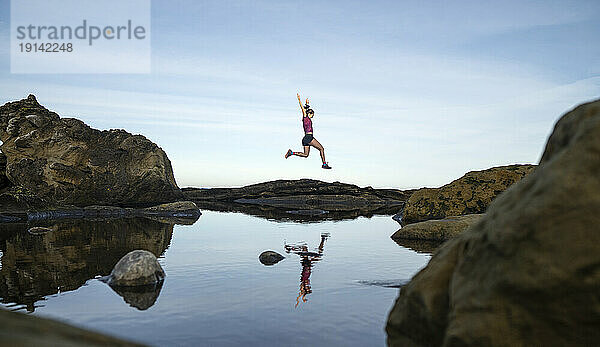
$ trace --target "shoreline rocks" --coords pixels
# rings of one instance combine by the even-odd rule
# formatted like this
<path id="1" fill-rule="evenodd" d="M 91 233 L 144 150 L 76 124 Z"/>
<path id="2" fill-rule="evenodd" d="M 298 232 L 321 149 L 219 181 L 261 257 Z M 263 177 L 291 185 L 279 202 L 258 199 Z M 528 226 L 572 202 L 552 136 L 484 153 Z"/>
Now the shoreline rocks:
<path id="1" fill-rule="evenodd" d="M 267 219 L 274 218 L 280 220 L 286 220 L 290 218 L 289 214 L 295 214 L 297 219 L 305 218 L 313 220 L 355 218 L 359 216 L 371 216 L 375 214 L 394 214 L 399 212 L 413 190 L 404 191 L 392 189 L 376 189 L 337 182 L 330 183 L 311 179 L 301 179 L 299 180 L 279 180 L 260 183 L 238 188 L 213 188 L 209 189 L 189 188 L 182 189 L 185 198 L 194 202 L 202 208 L 219 211 L 241 211 L 260 216 L 265 215 Z M 319 211 L 319 213 L 290 212 L 287 211 Z"/>
<path id="2" fill-rule="evenodd" d="M 176 224 L 192 224 L 200 218 L 201 212 L 193 202 L 187 201 L 179 201 L 179 202 L 164 204 L 141 209 L 126 208 L 111 206 L 87 206 L 83 208 L 79 208 L 71 206 L 49 210 L 22 212 L 0 212 L 0 223 L 8 223 L 49 220 L 78 219 L 112 219 L 142 217 L 159 220 L 165 222 L 172 222 Z"/>
<path id="3" fill-rule="evenodd" d="M 478 223 L 437 250 L 428 264 L 402 289 L 389 315 L 386 329 L 389 346 L 476 346 L 595 345 L 600 339 L 600 307 L 598 296 L 600 285 L 600 232 L 596 229 L 600 222 L 600 179 L 600 99 L 577 107 L 560 118 L 547 142 L 539 167 L 494 200 Z"/>
<path id="4" fill-rule="evenodd" d="M 509 187 L 530 173 L 534 171 L 536 165 L 510 165 L 490 168 L 485 170 L 468 172 L 460 178 L 439 188 L 423 188 L 414 192 L 406 202 L 403 209 L 401 219 L 403 225 L 431 219 L 442 219 L 449 216 L 455 216 L 484 213 L 490 203 Z"/>

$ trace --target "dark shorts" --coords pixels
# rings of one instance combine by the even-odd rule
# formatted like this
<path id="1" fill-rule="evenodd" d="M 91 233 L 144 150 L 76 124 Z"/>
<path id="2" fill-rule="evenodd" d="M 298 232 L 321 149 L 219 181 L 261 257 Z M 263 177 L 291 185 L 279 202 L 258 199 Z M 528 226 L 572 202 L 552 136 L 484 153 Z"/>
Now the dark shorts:
<path id="1" fill-rule="evenodd" d="M 309 146 L 309 144 L 313 139 L 314 138 L 312 134 L 305 134 L 305 135 L 302 139 L 302 145 L 305 146 Z"/>

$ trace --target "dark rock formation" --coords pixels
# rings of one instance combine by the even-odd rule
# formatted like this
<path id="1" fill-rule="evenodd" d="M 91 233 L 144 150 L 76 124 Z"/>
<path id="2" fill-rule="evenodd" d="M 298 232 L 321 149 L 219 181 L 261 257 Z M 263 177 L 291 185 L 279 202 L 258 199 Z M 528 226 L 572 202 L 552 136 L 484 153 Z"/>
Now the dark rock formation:
<path id="1" fill-rule="evenodd" d="M 387 327 L 389 346 L 560 346 L 573 345 L 586 346 L 597 345 L 600 338 L 600 235 L 598 228 L 600 220 L 600 100 L 579 106 L 562 117 L 556 125 L 537 169 L 494 200 L 480 222 L 438 249 L 427 266 L 402 289 L 389 317 Z"/>
<path id="2" fill-rule="evenodd" d="M 404 239 L 441 241 L 445 241 L 454 237 L 466 230 L 472 225 L 479 221 L 483 214 L 471 214 L 473 215 L 453 216 L 440 220 L 431 220 L 410 224 L 403 227 L 394 233 L 391 237 L 393 239 Z"/>
<path id="3" fill-rule="evenodd" d="M 263 251 L 259 256 L 259 260 L 263 265 L 267 265 L 268 266 L 273 265 L 277 263 L 285 258 L 284 256 L 276 252 L 272 251 Z"/>
<path id="4" fill-rule="evenodd" d="M 126 341 L 76 327 L 50 319 L 42 318 L 37 316 L 7 311 L 0 308 L 0 341 L 6 346 L 102 346 L 143 346 L 143 345 Z"/>
<path id="5" fill-rule="evenodd" d="M 163 281 L 165 277 L 164 271 L 158 262 L 156 256 L 150 252 L 145 250 L 135 250 L 128 253 L 119 260 L 113 269 L 108 280 L 108 284 L 112 287 L 123 287 L 153 285 Z"/>
<path id="6" fill-rule="evenodd" d="M 432 219 L 442 219 L 448 216 L 454 216 L 484 213 L 491 201 L 510 186 L 534 170 L 535 165 L 512 165 L 492 168 L 480 171 L 471 171 L 460 178 L 439 188 L 423 188 L 414 192 L 405 204 L 402 214 L 402 223 L 412 223 Z"/>
<path id="7" fill-rule="evenodd" d="M 8 223 L 32 221 L 77 219 L 100 220 L 122 218 L 144 217 L 166 223 L 190 225 L 196 222 L 202 214 L 194 203 L 189 201 L 179 201 L 179 202 L 163 204 L 141 209 L 127 208 L 112 206 L 88 206 L 81 208 L 71 206 L 63 207 L 53 207 L 40 211 L 36 211 L 30 208 L 28 212 L 10 212 L 0 211 L 0 223 Z M 9 196 L 16 200 L 2 200 L 3 195 L 0 193 L 0 201 L 17 201 L 20 208 L 24 206 L 32 207 L 35 204 L 27 202 L 32 201 L 38 204 L 35 206 L 42 206 L 37 202 L 41 200 L 32 194 L 23 194 L 23 199 L 16 191 L 17 187 L 11 187 Z"/>
<path id="8" fill-rule="evenodd" d="M 39 225 L 51 228 L 51 232 L 34 235 L 26 232 L 31 226 L 27 224 L 0 224 L 0 249 L 1 253 L 0 286 L 0 298 L 2 303 L 12 303 L 25 306 L 28 311 L 34 311 L 36 302 L 49 295 L 75 290 L 94 277 L 108 275 L 121 257 L 134 249 L 147 249 L 157 256 L 162 255 L 169 245 L 173 234 L 173 225 L 142 218 L 129 218 L 125 219 L 93 220 L 63 220 Z"/>
<path id="9" fill-rule="evenodd" d="M 6 176 L 6 168 L 7 160 L 5 155 L 1 152 L 0 153 L 0 191 L 12 185 L 10 181 Z"/>
<path id="10" fill-rule="evenodd" d="M 0 213 L 3 215 L 19 215 L 26 218 L 27 211 L 39 211 L 50 210 L 56 208 L 56 205 L 40 197 L 28 189 L 20 186 L 11 186 L 0 191 Z"/>
<path id="11" fill-rule="evenodd" d="M 393 214 L 399 212 L 412 191 L 403 191 L 391 189 L 374 189 L 370 187 L 361 188 L 357 186 L 338 182 L 330 183 L 308 179 L 299 180 L 278 180 L 237 188 L 217 188 L 209 189 L 183 188 L 182 190 L 186 199 L 193 201 L 201 208 L 205 209 L 223 211 L 240 211 L 258 215 L 265 215 L 271 218 L 285 220 L 291 218 L 313 220 L 355 218 L 359 216 L 371 216 L 375 214 Z M 325 211 L 330 213 L 309 214 L 295 213 L 296 217 L 289 216 L 289 210 L 296 211 L 308 210 L 313 211 Z"/>
<path id="12" fill-rule="evenodd" d="M 60 118 L 57 114 L 46 109 L 37 102 L 34 96 L 30 95 L 27 99 L 8 103 L 0 107 L 0 132 L 1 148 L 7 160 L 6 167 L 6 176 L 15 186 L 19 186 L 34 192 L 40 198 L 62 205 L 73 205 L 82 206 L 93 205 L 147 206 L 180 200 L 183 196 L 176 184 L 173 174 L 171 164 L 164 151 L 143 136 L 130 134 L 123 130 L 100 131 L 91 128 L 79 120 L 70 118 Z"/>

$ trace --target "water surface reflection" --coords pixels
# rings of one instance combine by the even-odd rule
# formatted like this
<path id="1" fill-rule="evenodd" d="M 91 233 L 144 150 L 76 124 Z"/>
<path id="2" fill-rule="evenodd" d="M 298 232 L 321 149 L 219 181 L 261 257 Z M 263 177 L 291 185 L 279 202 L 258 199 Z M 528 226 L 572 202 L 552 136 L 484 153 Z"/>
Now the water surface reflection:
<path id="1" fill-rule="evenodd" d="M 297 308 L 301 298 L 303 302 L 307 302 L 306 296 L 312 292 L 310 280 L 310 276 L 312 272 L 313 263 L 320 261 L 323 255 L 325 241 L 330 237 L 330 233 L 322 233 L 320 243 L 316 250 L 318 252 L 310 252 L 306 243 L 296 244 L 285 244 L 284 248 L 287 254 L 294 253 L 300 256 L 302 268 L 300 279 L 300 286 L 299 293 L 296 299 L 295 309 Z"/>
<path id="2" fill-rule="evenodd" d="M 42 234 L 34 234 L 27 232 L 28 228 L 27 224 L 0 225 L 0 249 L 2 253 L 0 275 L 0 294 L 1 302 L 14 304 L 16 308 L 25 307 L 30 313 L 35 310 L 36 302 L 49 295 L 75 290 L 94 277 L 108 275 L 121 257 L 132 250 L 139 249 L 147 250 L 160 257 L 169 246 L 173 232 L 173 225 L 143 218 L 127 218 L 129 219 L 91 220 L 68 220 L 45 225 L 53 230 Z M 138 308 L 149 307 L 148 303 L 155 301 L 161 288 L 157 291 L 153 290 L 149 297 L 137 299 L 138 303 L 131 305 Z M 120 293 L 128 303 L 137 301 L 132 295 Z"/>

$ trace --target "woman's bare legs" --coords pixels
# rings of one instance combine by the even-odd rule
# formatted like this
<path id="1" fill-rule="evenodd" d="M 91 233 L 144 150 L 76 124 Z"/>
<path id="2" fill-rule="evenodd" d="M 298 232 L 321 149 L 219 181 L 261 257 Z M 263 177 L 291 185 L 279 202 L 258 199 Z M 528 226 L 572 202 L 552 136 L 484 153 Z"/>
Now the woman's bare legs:
<path id="1" fill-rule="evenodd" d="M 293 152 L 292 154 L 297 156 L 304 157 L 308 157 L 310 152 L 310 146 L 304 146 L 304 152 Z"/>
<path id="2" fill-rule="evenodd" d="M 315 139 L 313 137 L 313 140 L 308 144 L 314 147 L 320 151 L 320 155 L 323 163 L 326 163 L 325 155 L 323 146 Z M 305 152 L 307 152 L 306 148 L 308 147 L 306 145 L 305 147 Z"/>

